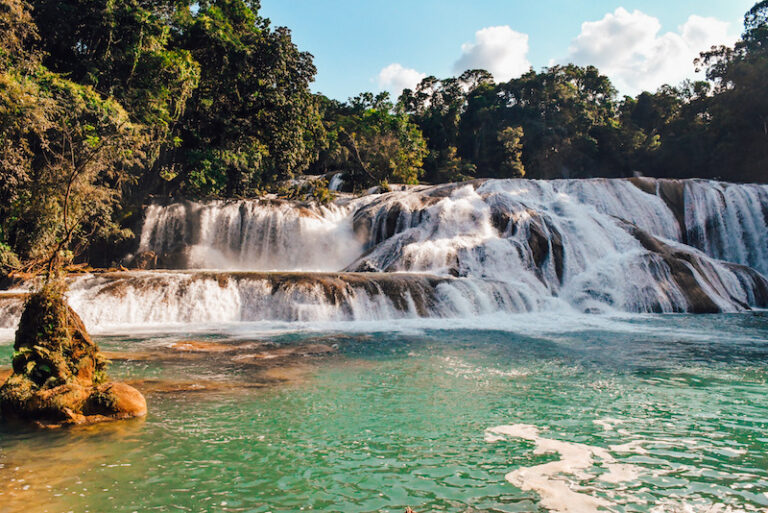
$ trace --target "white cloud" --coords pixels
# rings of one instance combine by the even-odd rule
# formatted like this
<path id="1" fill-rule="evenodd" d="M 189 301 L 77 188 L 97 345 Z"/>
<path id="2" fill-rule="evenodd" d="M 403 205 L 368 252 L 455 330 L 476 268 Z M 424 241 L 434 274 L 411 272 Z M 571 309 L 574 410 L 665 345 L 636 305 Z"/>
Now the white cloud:
<path id="1" fill-rule="evenodd" d="M 661 24 L 659 20 L 638 10 L 630 12 L 620 6 L 612 13 L 606 14 L 601 20 L 583 23 L 581 32 L 570 45 L 568 61 L 583 65 L 595 65 L 614 82 L 619 91 L 626 94 L 635 94 L 643 90 L 655 90 L 666 82 L 675 85 L 687 78 L 695 77 L 693 61 L 701 51 L 718 44 L 731 44 L 738 38 L 729 31 L 729 23 L 712 18 L 693 15 L 675 32 L 660 34 Z"/>
<path id="2" fill-rule="evenodd" d="M 485 27 L 475 33 L 475 42 L 462 44 L 462 56 L 455 62 L 454 71 L 459 74 L 469 69 L 484 69 L 490 72 L 497 81 L 506 81 L 518 77 L 529 70 L 531 65 L 527 58 L 527 54 L 529 50 L 528 35 L 513 30 L 508 26 Z"/>
<path id="3" fill-rule="evenodd" d="M 392 95 L 395 100 L 405 88 L 414 89 L 427 75 L 414 69 L 406 68 L 398 63 L 394 63 L 387 66 L 381 70 L 378 76 L 378 82 L 381 89 L 389 91 Z"/>

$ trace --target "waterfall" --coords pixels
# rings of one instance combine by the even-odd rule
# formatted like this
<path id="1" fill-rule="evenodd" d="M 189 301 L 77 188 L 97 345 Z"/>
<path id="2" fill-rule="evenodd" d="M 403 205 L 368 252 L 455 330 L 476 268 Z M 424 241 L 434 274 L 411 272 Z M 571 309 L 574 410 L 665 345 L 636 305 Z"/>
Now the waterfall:
<path id="1" fill-rule="evenodd" d="M 343 177 L 343 173 L 338 173 L 333 175 L 329 183 L 328 188 L 331 191 L 340 191 L 344 183 Z"/>
<path id="2" fill-rule="evenodd" d="M 764 278 L 749 269 L 714 260 L 712 256 L 681 243 L 682 234 L 690 229 L 679 225 L 675 214 L 660 195 L 646 193 L 629 181 L 617 180 L 554 181 L 494 180 L 476 184 L 444 186 L 391 195 L 374 201 L 357 213 L 360 232 L 368 233 L 368 252 L 347 269 L 392 272 L 427 272 L 502 282 L 540 297 L 555 296 L 584 311 L 604 311 L 607 307 L 630 312 L 732 311 L 763 303 Z M 749 263 L 742 259 L 734 259 L 732 263 Z"/>
<path id="3" fill-rule="evenodd" d="M 759 185 L 740 185 L 701 181 L 686 182 L 685 209 L 685 218 L 686 242 L 717 259 L 749 265 L 764 274 L 768 274 L 768 194 L 768 187 Z"/>
<path id="4" fill-rule="evenodd" d="M 490 180 L 469 185 L 455 184 L 425 187 L 354 199 L 344 198 L 326 207 L 299 204 L 274 200 L 187 202 L 165 205 L 153 204 L 147 208 L 140 240 L 140 252 L 151 251 L 164 257 L 165 267 L 256 270 L 338 271 L 357 259 L 367 250 L 392 237 L 417 226 L 425 229 L 436 248 L 450 239 L 458 247 L 476 237 L 495 238 L 492 225 L 515 213 L 534 212 L 536 217 L 553 218 L 560 224 L 558 232 L 564 234 L 590 223 L 602 225 L 601 232 L 617 218 L 629 222 L 657 237 L 687 244 L 713 258 L 750 266 L 768 275 L 768 186 L 692 180 L 679 181 L 643 179 L 643 183 L 627 180 L 594 179 L 590 180 Z M 668 191 L 677 189 L 683 200 L 683 205 L 673 205 Z M 441 266 L 432 266 L 424 271 L 438 271 Z M 439 233 L 447 227 L 453 233 Z M 594 226 L 587 226 L 595 237 Z M 451 218 L 461 224 L 451 225 Z"/>
<path id="5" fill-rule="evenodd" d="M 109 273 L 77 276 L 69 280 L 68 301 L 90 327 L 127 325 L 274 321 L 314 321 L 389 320 L 428 317 L 448 318 L 467 317 L 503 312 L 526 312 L 536 309 L 535 300 L 502 284 L 420 274 L 330 273 L 280 273 L 208 271 L 140 271 L 124 273 Z M 0 328 L 13 328 L 17 323 L 26 290 L 0 296 Z"/>
<path id="6" fill-rule="evenodd" d="M 328 206 L 274 200 L 192 201 L 147 206 L 137 257 L 152 252 L 159 270 L 87 275 L 70 279 L 70 301 L 88 323 L 97 325 L 190 322 L 377 320 L 422 317 L 445 318 L 561 309 L 580 312 L 735 312 L 768 305 L 768 250 L 768 186 L 694 180 L 642 180 L 478 180 L 466 183 L 409 187 L 399 191 L 355 197 L 343 194 Z M 0 295 L 0 327 L 12 327 L 20 309 L 21 291 Z"/>
<path id="7" fill-rule="evenodd" d="M 183 202 L 165 206 L 151 205 L 147 208 L 140 240 L 139 252 L 151 251 L 159 255 L 168 267 L 222 269 L 328 271 L 337 270 L 356 258 L 361 249 L 353 233 L 349 209 L 338 205 L 326 207 L 306 207 L 278 201 L 213 201 L 206 203 Z"/>

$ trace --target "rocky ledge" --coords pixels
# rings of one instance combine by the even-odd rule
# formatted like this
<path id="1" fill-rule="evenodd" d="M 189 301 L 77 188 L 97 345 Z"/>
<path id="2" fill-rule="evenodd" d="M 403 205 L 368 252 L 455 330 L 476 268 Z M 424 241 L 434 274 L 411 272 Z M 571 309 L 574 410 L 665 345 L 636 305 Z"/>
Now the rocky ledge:
<path id="1" fill-rule="evenodd" d="M 30 422 L 42 427 L 58 427 L 71 424 L 83 424 L 145 416 L 147 411 L 146 401 L 140 392 L 127 384 L 107 382 L 106 361 L 100 354 L 98 347 L 89 336 L 81 319 L 68 305 L 64 296 L 64 286 L 50 283 L 27 298 L 15 338 L 12 372 L 0 389 L 0 417 L 4 421 Z"/>

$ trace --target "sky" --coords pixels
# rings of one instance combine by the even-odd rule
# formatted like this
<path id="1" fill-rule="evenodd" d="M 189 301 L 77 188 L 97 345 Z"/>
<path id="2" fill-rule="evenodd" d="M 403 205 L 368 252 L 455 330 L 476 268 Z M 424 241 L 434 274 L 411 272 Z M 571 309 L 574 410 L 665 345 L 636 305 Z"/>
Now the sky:
<path id="1" fill-rule="evenodd" d="M 653 91 L 666 82 L 675 85 L 687 78 L 696 78 L 693 61 L 700 51 L 716 44 L 733 44 L 742 30 L 743 15 L 757 0 L 648 0 L 642 1 L 565 0 L 262 0 L 260 14 L 271 19 L 273 25 L 290 27 L 298 49 L 312 53 L 318 72 L 312 90 L 343 101 L 363 91 L 388 91 L 396 96 L 405 87 L 413 87 L 425 76 L 452 77 L 471 67 L 490 70 L 498 82 L 519 76 L 532 67 L 537 70 L 550 65 L 571 62 L 582 65 L 593 64 L 610 77 L 620 93 L 633 95 L 645 90 Z"/>

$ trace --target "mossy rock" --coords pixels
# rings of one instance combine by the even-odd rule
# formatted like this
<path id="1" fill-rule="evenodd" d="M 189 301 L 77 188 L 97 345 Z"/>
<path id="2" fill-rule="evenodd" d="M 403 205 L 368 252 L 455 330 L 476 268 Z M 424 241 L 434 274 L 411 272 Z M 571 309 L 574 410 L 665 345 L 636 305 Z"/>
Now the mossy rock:
<path id="1" fill-rule="evenodd" d="M 49 284 L 39 291 L 28 296 L 15 338 L 13 364 L 14 373 L 25 376 L 39 387 L 50 388 L 60 385 L 75 382 L 85 386 L 93 385 L 95 379 L 104 373 L 105 363 L 99 355 L 97 346 L 90 337 L 81 318 L 68 305 L 64 296 L 63 285 Z"/>
<path id="2" fill-rule="evenodd" d="M 99 415 L 114 418 L 123 418 L 140 417 L 146 415 L 147 407 L 145 399 L 139 391 L 129 385 L 122 383 L 107 383 L 96 387 L 88 398 L 83 410 L 86 416 Z"/>
<path id="3" fill-rule="evenodd" d="M 146 402 L 140 393 L 128 385 L 117 383 L 106 383 L 106 362 L 99 352 L 98 347 L 88 334 L 82 321 L 66 302 L 63 285 L 48 284 L 41 290 L 29 296 L 22 314 L 14 345 L 13 373 L 0 388 L 0 415 L 5 419 L 15 419 L 34 422 L 44 426 L 88 423 L 146 415 Z"/>

